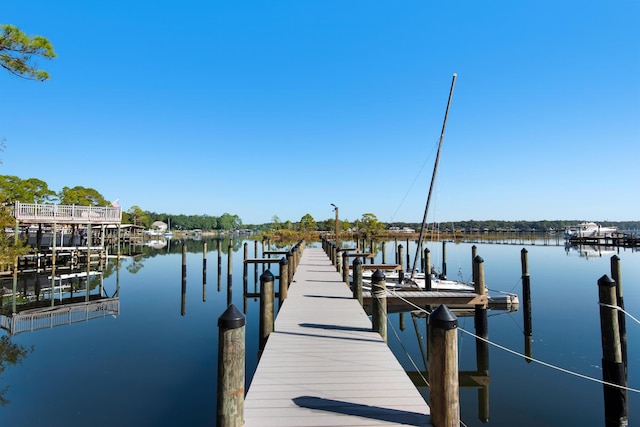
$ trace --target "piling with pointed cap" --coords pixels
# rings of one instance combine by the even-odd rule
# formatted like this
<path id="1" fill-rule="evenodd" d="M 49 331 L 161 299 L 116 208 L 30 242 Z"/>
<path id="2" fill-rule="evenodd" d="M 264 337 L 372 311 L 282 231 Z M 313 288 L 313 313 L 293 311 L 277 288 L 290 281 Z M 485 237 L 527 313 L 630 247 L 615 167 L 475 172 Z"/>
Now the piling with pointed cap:
<path id="1" fill-rule="evenodd" d="M 218 363 L 217 386 L 217 425 L 235 427 L 243 426 L 245 361 L 245 327 L 246 321 L 245 317 L 234 305 L 230 305 L 218 320 L 219 335 L 218 340 Z"/>
<path id="2" fill-rule="evenodd" d="M 286 257 L 282 257 L 279 263 L 280 268 L 279 277 L 279 296 L 280 300 L 279 303 L 279 307 L 281 307 L 283 302 L 287 299 L 288 294 L 289 280 L 288 278 L 289 276 L 288 272 L 289 264 Z"/>
<path id="3" fill-rule="evenodd" d="M 356 257 L 352 263 L 353 277 L 352 290 L 353 294 L 353 298 L 358 300 L 361 306 L 363 305 L 363 297 L 362 276 L 363 278 L 362 269 L 362 262 L 360 257 Z"/>
<path id="4" fill-rule="evenodd" d="M 274 329 L 274 277 L 270 270 L 266 270 L 260 277 L 260 327 L 259 348 L 260 352 L 264 349 L 269 335 Z"/>
<path id="5" fill-rule="evenodd" d="M 618 319 L 616 295 L 616 282 L 604 274 L 598 281 L 598 290 L 600 309 L 601 335 L 603 356 L 602 361 L 603 381 L 622 386 L 624 385 L 624 369 Z M 603 389 L 604 395 L 605 426 L 628 426 L 628 416 L 626 395 L 621 388 L 605 384 Z"/>
<path id="6" fill-rule="evenodd" d="M 387 341 L 387 327 L 386 323 L 387 315 L 386 287 L 385 276 L 383 272 L 378 269 L 372 275 L 372 283 L 371 290 L 372 296 L 371 300 L 372 308 L 372 324 L 373 330 L 379 333 L 385 342 Z"/>
<path id="7" fill-rule="evenodd" d="M 458 355 L 457 332 L 458 322 L 456 316 L 444 305 L 439 305 L 429 316 L 428 341 L 430 393 L 431 421 L 435 427 L 459 427 L 460 421 L 459 388 L 458 375 Z"/>

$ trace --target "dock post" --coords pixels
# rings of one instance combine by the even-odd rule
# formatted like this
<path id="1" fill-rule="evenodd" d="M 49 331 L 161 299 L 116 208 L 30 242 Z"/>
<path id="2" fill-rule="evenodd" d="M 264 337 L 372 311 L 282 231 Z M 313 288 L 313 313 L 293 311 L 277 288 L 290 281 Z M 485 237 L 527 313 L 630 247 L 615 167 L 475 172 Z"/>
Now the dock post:
<path id="1" fill-rule="evenodd" d="M 446 254 L 446 241 L 443 240 L 442 243 L 442 278 L 446 280 L 447 273 Z"/>
<path id="2" fill-rule="evenodd" d="M 531 362 L 532 350 L 532 317 L 531 304 L 530 281 L 530 277 L 528 263 L 528 252 L 524 247 L 521 251 L 522 286 L 523 302 L 523 317 L 525 341 L 525 354 L 527 362 Z"/>
<path id="3" fill-rule="evenodd" d="M 342 277 L 345 284 L 349 285 L 349 271 L 348 256 L 348 252 L 345 250 L 342 255 Z"/>
<path id="4" fill-rule="evenodd" d="M 616 282 L 604 274 L 598 281 L 598 289 L 600 309 L 600 314 L 602 349 L 602 368 L 604 381 L 615 385 L 624 386 L 624 367 L 623 363 L 616 302 Z M 603 384 L 604 400 L 605 426 L 628 426 L 628 415 L 626 395 L 622 388 Z"/>
<path id="5" fill-rule="evenodd" d="M 429 316 L 428 341 L 430 392 L 431 420 L 435 427 L 459 427 L 460 421 L 459 388 L 458 375 L 458 353 L 457 332 L 458 322 L 456 316 L 444 305 L 439 305 Z"/>
<path id="6" fill-rule="evenodd" d="M 386 264 L 386 241 L 382 241 L 381 246 L 382 260 L 382 264 Z"/>
<path id="7" fill-rule="evenodd" d="M 475 258 L 477 255 L 477 246 L 475 245 L 473 245 L 471 249 L 472 251 L 472 265 L 473 267 L 473 262 Z"/>
<path id="8" fill-rule="evenodd" d="M 337 248 L 336 251 L 336 263 L 335 261 L 336 270 L 338 273 L 342 273 L 342 261 L 343 255 L 347 252 L 343 252 L 342 248 Z"/>
<path id="9" fill-rule="evenodd" d="M 219 335 L 218 340 L 218 363 L 217 386 L 217 425 L 221 426 L 238 427 L 244 425 L 244 401 L 245 353 L 245 332 L 246 318 L 235 306 L 230 305 L 218 320 Z"/>
<path id="10" fill-rule="evenodd" d="M 616 283 L 616 298 L 618 307 L 622 310 L 625 308 L 623 294 L 620 259 L 620 258 L 616 255 L 611 256 L 611 277 Z M 618 311 L 618 318 L 623 362 L 625 367 L 625 375 L 627 368 L 627 346 L 626 323 L 625 315 L 623 311 Z"/>
<path id="11" fill-rule="evenodd" d="M 181 281 L 181 314 L 183 317 L 186 313 L 186 295 L 187 273 L 187 261 L 186 263 L 187 255 L 187 248 L 185 243 L 183 243 L 182 248 L 182 258 Z"/>
<path id="12" fill-rule="evenodd" d="M 291 250 L 287 253 L 287 260 L 289 265 L 288 272 L 288 280 L 290 284 L 291 282 L 292 284 L 295 267 L 293 259 L 293 254 Z"/>
<path id="13" fill-rule="evenodd" d="M 289 275 L 288 271 L 289 267 L 289 264 L 286 257 L 282 257 L 279 263 L 280 268 L 279 277 L 279 308 L 281 308 L 283 303 L 286 299 L 288 295 L 289 279 L 288 280 Z"/>
<path id="14" fill-rule="evenodd" d="M 267 269 L 260 277 L 260 326 L 259 349 L 260 353 L 264 350 L 268 337 L 274 328 L 274 275 Z"/>
<path id="15" fill-rule="evenodd" d="M 378 332 L 386 343 L 387 341 L 387 327 L 386 322 L 387 312 L 386 289 L 385 274 L 380 270 L 376 270 L 372 276 L 372 283 L 371 287 L 372 299 L 371 298 L 372 306 L 372 323 L 373 331 Z"/>
<path id="16" fill-rule="evenodd" d="M 424 267 L 423 271 L 425 275 L 425 291 L 431 291 L 432 289 L 431 272 L 430 249 L 426 248 L 424 250 Z"/>
<path id="17" fill-rule="evenodd" d="M 484 275 L 484 260 L 479 256 L 474 257 L 473 279 L 474 283 L 475 291 L 478 295 L 486 295 L 486 289 Z"/>
<path id="18" fill-rule="evenodd" d="M 232 254 L 233 253 L 232 240 L 229 240 L 228 248 L 227 269 L 227 305 L 230 306 L 232 299 L 232 275 L 233 271 Z"/>
<path id="19" fill-rule="evenodd" d="M 218 284 L 217 282 L 218 287 L 218 291 L 220 291 L 221 282 L 222 270 L 222 244 L 220 239 L 218 239 L 217 242 L 217 268 Z"/>
<path id="20" fill-rule="evenodd" d="M 405 266 L 404 255 L 404 248 L 402 244 L 398 244 L 398 251 L 397 262 L 401 267 L 401 268 L 398 272 L 398 283 L 401 283 L 404 279 Z"/>
<path id="21" fill-rule="evenodd" d="M 203 244 L 203 266 L 202 271 L 203 279 L 202 300 L 204 302 L 206 302 L 206 291 L 207 269 L 207 244 L 205 241 Z"/>
<path id="22" fill-rule="evenodd" d="M 352 263 L 353 269 L 353 281 L 352 286 L 353 298 L 358 300 L 361 306 L 363 306 L 363 299 L 362 276 L 363 278 L 362 269 L 362 262 L 360 257 L 356 257 Z"/>

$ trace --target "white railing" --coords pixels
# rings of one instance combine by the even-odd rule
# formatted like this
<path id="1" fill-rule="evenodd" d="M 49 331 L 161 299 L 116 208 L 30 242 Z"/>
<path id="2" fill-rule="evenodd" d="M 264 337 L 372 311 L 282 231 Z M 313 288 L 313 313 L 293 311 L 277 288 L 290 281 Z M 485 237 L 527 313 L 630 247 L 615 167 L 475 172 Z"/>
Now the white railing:
<path id="1" fill-rule="evenodd" d="M 55 222 L 62 223 L 66 222 L 79 223 L 121 223 L 122 211 L 120 207 L 106 207 L 90 206 L 68 205 L 44 204 L 33 204 L 16 202 L 14 208 L 14 216 L 18 221 L 33 222 L 39 221 L 52 223 Z"/>
<path id="2" fill-rule="evenodd" d="M 79 303 L 67 306 L 63 306 L 52 308 L 45 308 L 38 312 L 19 313 L 12 316 L 0 316 L 0 327 L 6 330 L 12 335 L 24 332 L 76 323 L 109 316 L 118 316 L 120 313 L 120 302 L 118 298 L 113 298 L 84 303 Z"/>

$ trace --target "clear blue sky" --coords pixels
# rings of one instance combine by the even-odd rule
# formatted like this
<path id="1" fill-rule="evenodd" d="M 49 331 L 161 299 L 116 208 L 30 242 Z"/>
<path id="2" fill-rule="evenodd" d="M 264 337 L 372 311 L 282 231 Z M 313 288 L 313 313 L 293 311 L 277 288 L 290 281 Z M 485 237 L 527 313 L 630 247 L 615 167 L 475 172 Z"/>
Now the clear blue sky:
<path id="1" fill-rule="evenodd" d="M 226 212 L 239 215 L 244 223 L 266 223 L 274 216 L 295 222 L 308 213 L 318 220 L 333 218 L 331 203 L 337 204 L 342 219 L 353 220 L 372 212 L 383 222 L 421 222 L 452 76 L 458 73 L 429 220 L 443 221 L 499 219 L 510 220 L 574 219 L 623 221 L 640 219 L 640 1 L 364 1 L 113 1 L 2 2 L 0 23 L 17 25 L 29 35 L 43 35 L 53 43 L 58 58 L 38 63 L 52 74 L 49 82 L 32 82 L 0 72 L 0 137 L 6 138 L 0 174 L 43 179 L 54 191 L 78 185 L 95 188 L 109 200 L 118 199 L 125 210 L 134 205 L 155 212 L 220 215 Z"/>

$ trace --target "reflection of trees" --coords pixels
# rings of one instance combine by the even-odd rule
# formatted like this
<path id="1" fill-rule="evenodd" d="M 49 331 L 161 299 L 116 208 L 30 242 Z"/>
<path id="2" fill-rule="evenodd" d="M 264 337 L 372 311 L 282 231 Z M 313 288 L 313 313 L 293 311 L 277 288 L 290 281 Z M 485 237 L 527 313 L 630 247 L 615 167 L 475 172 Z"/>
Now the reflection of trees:
<path id="1" fill-rule="evenodd" d="M 28 348 L 11 342 L 9 336 L 2 336 L 0 339 L 0 376 L 7 367 L 19 364 L 25 359 L 27 355 L 33 351 L 33 347 Z M 6 406 L 9 402 L 4 396 L 8 390 L 9 386 L 0 387 L 0 406 Z"/>
<path id="2" fill-rule="evenodd" d="M 129 273 L 134 274 L 138 273 L 144 266 L 144 264 L 140 259 L 132 258 L 131 263 L 126 265 L 126 269 Z"/>

